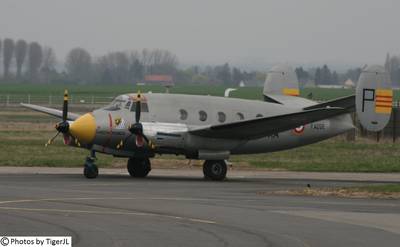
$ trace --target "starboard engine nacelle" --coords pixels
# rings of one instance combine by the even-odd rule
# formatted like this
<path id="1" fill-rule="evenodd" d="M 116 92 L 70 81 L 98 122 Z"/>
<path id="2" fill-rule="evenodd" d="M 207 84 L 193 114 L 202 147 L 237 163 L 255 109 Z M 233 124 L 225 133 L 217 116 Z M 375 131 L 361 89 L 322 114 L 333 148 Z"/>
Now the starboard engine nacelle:
<path id="1" fill-rule="evenodd" d="M 389 74 L 385 69 L 385 68 L 379 65 L 371 65 L 364 68 L 359 78 L 356 90 L 356 112 L 362 126 L 369 131 L 381 131 L 387 124 L 389 122 L 392 110 L 392 102 L 393 92 Z"/>

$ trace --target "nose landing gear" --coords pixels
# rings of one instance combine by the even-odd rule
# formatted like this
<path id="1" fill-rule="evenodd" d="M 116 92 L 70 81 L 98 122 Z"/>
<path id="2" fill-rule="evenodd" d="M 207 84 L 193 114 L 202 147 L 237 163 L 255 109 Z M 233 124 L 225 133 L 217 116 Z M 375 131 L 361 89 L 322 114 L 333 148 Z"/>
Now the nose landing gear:
<path id="1" fill-rule="evenodd" d="M 83 173 L 86 178 L 91 179 L 96 178 L 98 175 L 98 168 L 96 164 L 95 163 L 96 158 L 94 150 L 91 150 L 90 156 L 87 156 L 86 159 L 84 166 L 84 170 Z"/>

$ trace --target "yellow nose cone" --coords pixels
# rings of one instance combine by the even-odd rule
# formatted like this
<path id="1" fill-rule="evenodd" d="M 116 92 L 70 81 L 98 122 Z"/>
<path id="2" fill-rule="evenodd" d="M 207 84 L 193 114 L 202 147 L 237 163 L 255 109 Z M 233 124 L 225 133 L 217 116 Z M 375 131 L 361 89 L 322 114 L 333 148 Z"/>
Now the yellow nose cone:
<path id="1" fill-rule="evenodd" d="M 77 119 L 70 125 L 69 130 L 71 135 L 78 139 L 78 141 L 85 143 L 91 143 L 93 140 L 95 136 L 96 132 L 96 124 L 95 119 L 92 114 L 88 113 L 87 113 Z"/>

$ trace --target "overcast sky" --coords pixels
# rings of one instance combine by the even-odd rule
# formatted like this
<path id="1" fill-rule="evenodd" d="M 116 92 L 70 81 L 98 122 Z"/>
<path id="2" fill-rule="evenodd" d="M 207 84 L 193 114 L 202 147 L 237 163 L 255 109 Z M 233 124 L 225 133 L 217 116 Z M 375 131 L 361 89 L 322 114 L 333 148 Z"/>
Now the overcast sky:
<path id="1" fill-rule="evenodd" d="M 29 41 L 37 41 L 52 47 L 56 50 L 58 58 L 62 60 L 70 49 L 77 46 L 85 48 L 95 55 L 100 55 L 109 51 L 149 48 L 165 48 L 177 54 L 181 63 L 222 63 L 226 61 L 233 64 L 248 65 L 254 64 L 263 66 L 270 63 L 286 62 L 305 65 L 314 63 L 347 64 L 383 63 L 386 52 L 400 54 L 400 1 L 394 0 L 255 0 L 91 0 L 0 0 L 0 38 L 8 37 L 16 39 L 23 38 Z"/>

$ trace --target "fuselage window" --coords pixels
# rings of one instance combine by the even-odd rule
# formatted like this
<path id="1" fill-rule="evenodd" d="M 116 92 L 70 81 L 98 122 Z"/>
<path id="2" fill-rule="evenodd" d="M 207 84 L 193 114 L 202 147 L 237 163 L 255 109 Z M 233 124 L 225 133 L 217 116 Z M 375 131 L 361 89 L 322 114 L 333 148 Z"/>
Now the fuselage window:
<path id="1" fill-rule="evenodd" d="M 147 102 L 141 102 L 141 112 L 149 112 L 149 110 Z M 133 102 L 131 106 L 131 107 L 130 111 L 133 112 L 137 111 L 136 110 L 136 102 Z"/>
<path id="2" fill-rule="evenodd" d="M 238 119 L 240 120 L 244 120 L 244 115 L 241 113 L 239 112 L 236 114 Z"/>
<path id="3" fill-rule="evenodd" d="M 207 113 L 205 111 L 201 110 L 200 112 L 199 110 L 199 120 L 202 121 L 206 121 L 207 119 Z"/>
<path id="4" fill-rule="evenodd" d="M 222 123 L 226 121 L 226 117 L 225 113 L 221 112 L 218 112 L 218 120 L 221 124 Z"/>
<path id="5" fill-rule="evenodd" d="M 126 109 L 129 109 L 131 104 L 131 101 L 128 101 L 125 106 Z"/>
<path id="6" fill-rule="evenodd" d="M 180 119 L 182 120 L 186 120 L 188 118 L 188 114 L 186 110 L 182 109 L 180 109 L 179 113 L 180 111 Z"/>
<path id="7" fill-rule="evenodd" d="M 256 118 L 262 118 L 264 116 L 262 114 L 258 114 L 257 113 Z"/>

